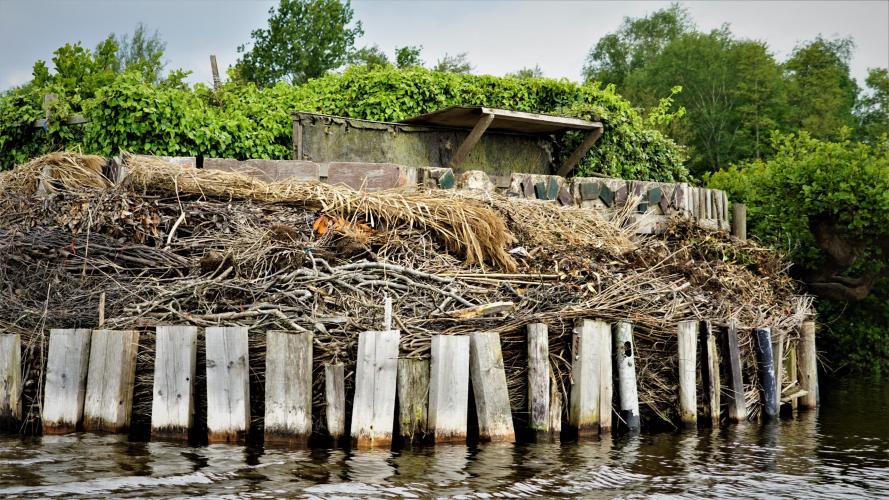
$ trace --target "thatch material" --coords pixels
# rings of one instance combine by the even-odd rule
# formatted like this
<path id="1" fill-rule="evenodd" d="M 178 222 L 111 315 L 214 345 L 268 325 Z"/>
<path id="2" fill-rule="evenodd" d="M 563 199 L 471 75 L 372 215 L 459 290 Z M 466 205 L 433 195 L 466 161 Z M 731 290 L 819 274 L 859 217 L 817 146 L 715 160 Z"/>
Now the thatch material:
<path id="1" fill-rule="evenodd" d="M 250 327 L 253 382 L 261 386 L 264 333 L 269 330 L 309 330 L 315 332 L 315 382 L 320 385 L 322 362 L 346 362 L 349 388 L 359 332 L 381 328 L 383 296 L 393 297 L 402 356 L 427 357 L 431 335 L 493 330 L 501 334 L 513 409 L 520 419 L 525 411 L 526 325 L 535 321 L 550 324 L 550 360 L 567 401 L 572 323 L 575 318 L 630 319 L 635 325 L 640 398 L 648 421 L 676 421 L 676 322 L 691 318 L 711 319 L 718 325 L 733 319 L 739 323 L 751 404 L 757 397 L 750 328 L 769 325 L 795 343 L 796 327 L 811 305 L 796 299 L 797 290 L 779 256 L 751 242 L 742 243 L 679 220 L 664 236 L 637 237 L 623 225 L 624 217 L 608 222 L 595 212 L 491 194 L 436 191 L 361 193 L 340 187 L 291 181 L 269 184 L 238 174 L 185 168 L 153 158 L 125 156 L 130 183 L 116 187 L 94 167 L 97 160 L 66 153 L 44 157 L 0 175 L 0 285 L 8 291 L 0 318 L 3 329 L 24 334 L 28 347 L 30 394 L 40 394 L 40 371 L 47 327 L 96 327 L 100 295 L 104 294 L 106 327 L 143 329 L 136 412 L 148 414 L 152 360 L 151 329 L 157 324 L 242 325 Z M 454 312 L 486 303 L 513 301 L 516 311 L 505 316 L 466 318 Z M 321 215 L 343 219 L 321 237 L 312 230 Z M 373 228 L 358 239 L 348 225 L 361 223 Z M 322 411 L 320 387 L 316 387 L 316 411 Z"/>

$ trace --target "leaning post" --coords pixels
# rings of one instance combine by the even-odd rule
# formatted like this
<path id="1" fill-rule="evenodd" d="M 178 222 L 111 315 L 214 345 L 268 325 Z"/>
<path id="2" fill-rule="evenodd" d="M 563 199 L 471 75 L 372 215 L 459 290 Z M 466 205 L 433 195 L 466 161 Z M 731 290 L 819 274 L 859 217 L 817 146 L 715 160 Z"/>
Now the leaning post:
<path id="1" fill-rule="evenodd" d="M 798 351 L 797 360 L 799 372 L 799 380 L 801 389 L 806 391 L 806 394 L 799 399 L 799 410 L 818 408 L 819 400 L 819 390 L 817 368 L 817 357 L 815 335 L 815 322 L 812 320 L 807 320 L 802 323 L 800 340 L 797 347 Z"/>

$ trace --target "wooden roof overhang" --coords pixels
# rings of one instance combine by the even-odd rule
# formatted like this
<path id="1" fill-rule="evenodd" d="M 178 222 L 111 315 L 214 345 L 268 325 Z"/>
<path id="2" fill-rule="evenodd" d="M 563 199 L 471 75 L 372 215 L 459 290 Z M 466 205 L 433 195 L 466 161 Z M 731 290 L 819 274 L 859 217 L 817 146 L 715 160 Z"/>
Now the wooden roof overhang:
<path id="1" fill-rule="evenodd" d="M 551 134 L 568 130 L 584 130 L 589 131 L 583 141 L 558 170 L 557 175 L 564 176 L 568 174 L 601 136 L 603 131 L 602 122 L 590 121 L 574 118 L 485 107 L 454 106 L 402 121 L 402 123 L 417 125 L 428 125 L 471 129 L 469 134 L 457 150 L 448 166 L 455 169 L 461 163 L 486 131 L 491 130 L 534 135 Z"/>

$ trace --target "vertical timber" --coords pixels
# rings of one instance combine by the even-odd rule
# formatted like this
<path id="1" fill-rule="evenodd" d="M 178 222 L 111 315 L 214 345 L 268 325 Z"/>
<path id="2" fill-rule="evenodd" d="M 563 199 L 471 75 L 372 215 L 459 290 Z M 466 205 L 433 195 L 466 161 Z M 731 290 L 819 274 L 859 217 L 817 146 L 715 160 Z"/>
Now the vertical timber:
<path id="1" fill-rule="evenodd" d="M 380 447 L 390 446 L 392 442 L 397 379 L 396 375 L 400 333 L 396 330 L 375 332 L 363 332 L 359 335 L 358 354 L 356 362 L 356 374 L 351 425 L 351 439 L 360 448 Z"/>
<path id="2" fill-rule="evenodd" d="M 428 402 L 430 375 L 430 365 L 428 360 L 402 358 L 398 360 L 397 378 L 398 416 L 398 434 L 404 443 L 409 444 L 424 441 L 427 432 Z"/>
<path id="3" fill-rule="evenodd" d="M 478 418 L 480 441 L 502 442 L 515 442 L 515 436 L 499 333 L 494 332 L 473 332 L 470 336 L 470 374 Z"/>
<path id="4" fill-rule="evenodd" d="M 209 442 L 246 442 L 250 421 L 248 333 L 247 327 L 207 327 L 206 332 L 206 373 L 207 395 L 207 422 Z"/>
<path id="5" fill-rule="evenodd" d="M 697 424 L 696 374 L 696 348 L 698 333 L 698 320 L 685 320 L 678 323 L 678 353 L 680 419 L 685 428 L 695 428 Z"/>
<path id="6" fill-rule="evenodd" d="M 325 411 L 327 431 L 330 437 L 336 442 L 343 438 L 345 434 L 345 371 L 343 364 L 324 364 L 325 390 Z"/>
<path id="7" fill-rule="evenodd" d="M 198 333 L 197 328 L 192 326 L 156 326 L 154 379 L 151 421 L 152 437 L 157 437 L 186 440 L 194 421 L 194 380 L 196 372 L 197 337 Z"/>
<path id="8" fill-rule="evenodd" d="M 0 429 L 9 430 L 15 430 L 21 421 L 22 413 L 22 407 L 21 396 L 22 390 L 21 341 L 20 334 L 1 334 L 0 339 Z"/>
<path id="9" fill-rule="evenodd" d="M 81 426 L 85 399 L 91 337 L 91 331 L 87 329 L 50 329 L 44 398 L 41 417 L 44 434 L 60 434 L 73 432 Z"/>
<path id="10" fill-rule="evenodd" d="M 630 321 L 619 321 L 614 327 L 614 349 L 618 376 L 620 419 L 625 422 L 630 432 L 635 433 L 640 431 L 641 425 L 635 364 L 635 345 L 633 339 L 633 327 Z"/>
<path id="11" fill-rule="evenodd" d="M 819 389 L 817 367 L 817 356 L 815 335 L 816 331 L 815 326 L 815 322 L 811 320 L 806 320 L 801 325 L 800 339 L 798 346 L 797 360 L 799 372 L 799 378 L 801 389 L 806 391 L 806 394 L 799 399 L 799 409 L 804 410 L 817 408 L 819 401 Z"/>
<path id="12" fill-rule="evenodd" d="M 757 358 L 759 381 L 761 385 L 763 410 L 762 411 L 764 418 L 768 420 L 775 419 L 778 415 L 778 407 L 777 403 L 778 399 L 777 393 L 774 355 L 772 351 L 771 334 L 770 328 L 766 327 L 754 328 L 755 345 Z"/>
<path id="13" fill-rule="evenodd" d="M 92 330 L 83 422 L 84 430 L 119 433 L 128 431 L 130 423 L 135 377 L 139 333 L 135 331 Z"/>
<path id="14" fill-rule="evenodd" d="M 466 440 L 468 408 L 470 340 L 468 336 L 455 336 L 433 335 L 431 347 L 431 357 L 428 428 L 436 443 L 450 442 L 462 444 Z"/>
<path id="15" fill-rule="evenodd" d="M 312 429 L 312 332 L 268 331 L 267 336 L 266 368 L 265 377 L 265 401 L 264 438 L 266 443 L 277 443 L 291 445 L 307 445 Z"/>

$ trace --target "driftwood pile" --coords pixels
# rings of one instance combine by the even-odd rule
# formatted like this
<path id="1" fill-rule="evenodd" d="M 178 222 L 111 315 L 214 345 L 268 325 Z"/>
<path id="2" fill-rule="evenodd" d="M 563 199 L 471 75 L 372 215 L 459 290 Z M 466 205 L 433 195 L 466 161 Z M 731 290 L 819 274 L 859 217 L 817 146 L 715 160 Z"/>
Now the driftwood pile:
<path id="1" fill-rule="evenodd" d="M 526 415 L 526 324 L 540 321 L 550 326 L 551 363 L 566 401 L 570 386 L 570 340 L 574 318 L 628 319 L 634 322 L 640 399 L 648 423 L 678 421 L 676 322 L 692 318 L 708 319 L 721 326 L 733 318 L 739 324 L 750 408 L 759 411 L 750 328 L 769 325 L 795 343 L 796 327 L 810 307 L 786 272 L 787 266 L 776 254 L 751 242 L 739 242 L 679 219 L 665 235 L 639 237 L 627 226 L 628 214 L 617 214 L 607 221 L 595 212 L 480 192 L 427 190 L 366 193 L 319 183 L 284 181 L 270 184 L 240 174 L 182 167 L 152 157 L 125 155 L 120 165 L 99 157 L 57 152 L 0 174 L 0 277 L 5 305 L 0 315 L 3 331 L 22 334 L 28 365 L 25 387 L 30 425 L 38 418 L 48 328 L 82 327 L 142 330 L 134 415 L 146 422 L 150 415 L 153 327 L 161 324 L 240 325 L 250 327 L 253 406 L 261 406 L 265 331 L 273 330 L 314 331 L 315 414 L 322 412 L 322 363 L 346 362 L 348 394 L 359 331 L 381 329 L 385 296 L 393 298 L 395 327 L 401 330 L 401 356 L 428 357 L 431 335 L 493 330 L 501 335 L 514 415 Z M 314 418 L 316 430 L 323 430 L 323 418 Z"/>

